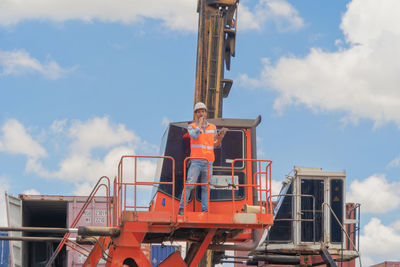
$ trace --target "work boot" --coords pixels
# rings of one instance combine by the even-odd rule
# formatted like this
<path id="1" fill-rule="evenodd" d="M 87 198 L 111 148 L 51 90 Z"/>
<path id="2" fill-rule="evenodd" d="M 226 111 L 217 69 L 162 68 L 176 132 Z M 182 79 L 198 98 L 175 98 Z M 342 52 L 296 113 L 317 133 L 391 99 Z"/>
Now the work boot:
<path id="1" fill-rule="evenodd" d="M 184 215 L 184 211 L 183 208 L 179 208 L 178 214 L 179 216 L 183 216 Z"/>

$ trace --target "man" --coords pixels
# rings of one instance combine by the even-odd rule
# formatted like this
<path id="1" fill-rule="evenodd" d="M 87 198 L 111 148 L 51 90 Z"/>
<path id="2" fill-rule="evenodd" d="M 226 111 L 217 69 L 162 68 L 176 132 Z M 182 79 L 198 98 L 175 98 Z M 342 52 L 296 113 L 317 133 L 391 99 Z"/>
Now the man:
<path id="1" fill-rule="evenodd" d="M 208 183 L 208 174 L 211 179 L 212 172 L 212 168 L 215 157 L 214 154 L 214 147 L 220 146 L 222 140 L 227 132 L 227 128 L 222 128 L 220 132 L 216 136 L 216 126 L 206 120 L 207 116 L 207 108 L 205 104 L 201 102 L 197 102 L 194 108 L 194 115 L 195 121 L 188 126 L 188 131 L 190 138 L 191 152 L 190 157 L 203 158 L 207 160 L 191 160 L 187 178 L 187 183 L 197 183 L 200 176 L 200 183 Z M 194 187 L 193 185 L 188 185 L 186 188 L 186 198 L 184 203 L 184 195 L 182 191 L 178 215 L 183 215 L 183 208 L 187 203 L 190 197 L 190 195 Z M 208 212 L 208 186 L 201 186 L 201 196 L 202 212 Z"/>

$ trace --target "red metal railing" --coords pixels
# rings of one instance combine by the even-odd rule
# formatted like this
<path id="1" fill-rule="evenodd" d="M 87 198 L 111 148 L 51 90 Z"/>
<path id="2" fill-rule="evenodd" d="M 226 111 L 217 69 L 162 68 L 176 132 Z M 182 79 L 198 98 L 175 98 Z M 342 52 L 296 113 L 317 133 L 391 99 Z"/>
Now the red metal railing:
<path id="1" fill-rule="evenodd" d="M 99 189 L 99 188 L 104 187 L 106 191 L 106 197 L 107 219 L 107 226 L 111 226 L 111 216 L 110 193 L 110 179 L 106 176 L 102 176 L 98 181 L 97 183 L 90 194 L 88 198 L 71 225 L 70 224 L 70 228 L 75 228 L 87 208 L 94 198 L 97 193 Z M 50 267 L 58 254 L 61 250 L 67 241 L 70 235 L 70 233 L 66 233 L 56 249 L 53 253 L 46 265 L 46 267 Z M 101 184 L 102 180 L 106 179 L 107 184 Z"/>
<path id="2" fill-rule="evenodd" d="M 118 226 L 121 222 L 122 211 L 131 210 L 135 212 L 142 209 L 147 209 L 151 206 L 139 206 L 137 203 L 138 186 L 143 186 L 168 185 L 172 186 L 172 196 L 175 196 L 175 159 L 169 156 L 140 156 L 131 155 L 121 157 L 118 167 L 118 175 L 114 181 L 114 192 L 113 201 L 114 209 L 113 226 Z M 268 214 L 272 214 L 271 191 L 271 167 L 272 161 L 268 160 L 250 159 L 234 159 L 231 164 L 232 176 L 232 181 L 230 185 L 232 188 L 232 204 L 235 208 L 235 189 L 241 187 L 250 188 L 257 192 L 258 202 L 260 209 L 260 213 Z M 184 159 L 183 173 L 183 199 L 186 200 L 187 186 L 207 186 L 207 193 L 208 203 L 210 203 L 210 182 L 209 163 L 206 158 L 192 157 L 188 157 Z M 138 177 L 138 159 L 167 159 L 171 161 L 172 167 L 172 181 L 166 182 L 144 181 Z M 187 166 L 189 160 L 202 160 L 207 162 L 207 183 L 195 182 L 197 183 L 187 183 Z M 245 173 L 253 175 L 252 179 L 247 179 L 246 184 L 235 183 L 235 162 L 246 162 L 246 168 Z M 133 175 L 133 181 L 125 181 L 124 173 L 125 159 L 133 159 L 134 174 Z M 127 198 L 128 187 L 133 187 L 133 204 L 129 206 Z M 170 209 L 171 215 L 171 221 L 175 220 L 175 214 L 174 201 L 171 201 Z M 256 163 L 257 169 L 253 170 L 252 163 Z M 184 212 L 186 212 L 187 203 L 184 204 Z M 231 211 L 235 213 L 236 208 Z M 208 205 L 210 210 L 212 205 Z"/>
<path id="3" fill-rule="evenodd" d="M 232 161 L 232 181 L 231 185 L 232 189 L 232 204 L 235 208 L 235 188 L 240 187 L 251 187 L 258 192 L 258 201 L 260 208 L 260 213 L 272 213 L 271 190 L 271 182 L 272 178 L 271 173 L 271 167 L 272 161 L 268 160 L 250 159 L 236 159 Z M 186 185 L 201 186 L 208 186 L 208 192 L 207 196 L 208 200 L 208 203 L 210 203 L 210 184 L 209 163 L 206 158 L 187 157 L 184 161 L 184 179 L 183 188 L 184 202 L 186 199 Z M 203 160 L 207 161 L 207 183 L 186 183 L 187 177 L 186 171 L 187 167 L 187 162 L 190 160 Z M 258 163 L 258 170 L 253 175 L 253 179 L 254 183 L 250 183 L 243 184 L 235 183 L 235 162 L 254 162 Z M 265 194 L 265 200 L 267 207 L 263 210 L 263 191 Z M 263 188 L 262 177 L 265 174 L 265 189 Z M 266 163 L 265 167 L 265 171 L 261 171 L 263 163 Z M 186 211 L 186 202 L 184 208 L 184 214 Z M 232 212 L 235 213 L 235 209 L 232 209 Z M 256 181 L 258 175 L 258 185 Z M 251 168 L 251 166 L 247 166 L 247 168 Z M 212 205 L 208 205 L 209 208 Z"/>
<path id="4" fill-rule="evenodd" d="M 231 164 L 232 164 L 232 194 L 233 204 L 235 207 L 234 191 L 235 187 L 251 187 L 258 192 L 258 200 L 260 208 L 260 213 L 272 213 L 271 186 L 272 180 L 271 171 L 271 167 L 272 161 L 268 160 L 252 159 L 234 159 Z M 234 178 L 234 174 L 235 168 L 234 166 L 236 162 L 258 163 L 258 171 L 253 173 L 253 179 L 254 183 L 248 184 L 235 184 Z M 267 207 L 263 210 L 263 192 L 265 192 L 265 199 Z M 262 175 L 265 175 L 265 189 L 263 189 Z M 266 163 L 265 172 L 261 171 L 263 163 Z M 252 166 L 247 166 L 247 168 L 252 168 Z M 258 184 L 256 183 L 257 179 L 258 175 Z"/>
<path id="5" fill-rule="evenodd" d="M 172 196 L 176 195 L 175 194 L 175 161 L 173 157 L 167 156 L 141 156 L 129 155 L 127 156 L 122 156 L 118 166 L 118 176 L 114 184 L 114 210 L 118 211 L 114 213 L 114 226 L 120 223 L 122 211 L 128 210 L 132 208 L 135 213 L 139 209 L 148 209 L 150 206 L 137 206 L 137 186 L 148 186 L 161 185 L 163 184 L 172 186 Z M 172 182 L 154 182 L 138 181 L 138 175 L 137 171 L 138 159 L 166 159 L 171 160 L 172 168 Z M 124 160 L 129 158 L 134 160 L 134 177 L 133 182 L 125 182 L 123 168 L 124 164 Z M 127 205 L 127 186 L 133 186 L 134 190 L 134 196 L 133 205 Z M 175 210 L 172 202 L 171 201 L 172 218 L 174 218 Z"/>

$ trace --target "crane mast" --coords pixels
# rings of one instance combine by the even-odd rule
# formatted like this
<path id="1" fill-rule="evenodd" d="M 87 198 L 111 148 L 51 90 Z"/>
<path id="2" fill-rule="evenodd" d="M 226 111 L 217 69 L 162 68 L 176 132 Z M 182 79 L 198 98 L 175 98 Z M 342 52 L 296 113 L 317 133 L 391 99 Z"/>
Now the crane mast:
<path id="1" fill-rule="evenodd" d="M 230 79 L 224 79 L 224 69 L 230 70 L 230 64 L 231 56 L 235 56 L 235 47 L 237 16 L 237 7 L 240 0 L 198 0 L 197 12 L 199 13 L 198 36 L 196 74 L 194 103 L 200 102 L 204 102 L 207 106 L 209 118 L 218 118 L 222 117 L 223 98 L 226 98 L 229 94 L 233 81 Z"/>

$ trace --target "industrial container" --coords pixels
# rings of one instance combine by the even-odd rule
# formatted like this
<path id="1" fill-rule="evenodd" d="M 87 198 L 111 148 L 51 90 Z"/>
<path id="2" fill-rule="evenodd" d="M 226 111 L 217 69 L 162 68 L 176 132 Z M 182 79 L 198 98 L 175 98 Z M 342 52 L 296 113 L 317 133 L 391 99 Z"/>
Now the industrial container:
<path id="1" fill-rule="evenodd" d="M 87 199 L 87 196 L 21 195 L 17 198 L 7 195 L 7 208 L 8 212 L 9 226 L 40 227 L 57 227 L 66 228 L 70 226 L 74 220 Z M 17 242 L 13 241 L 11 252 L 11 266 L 24 266 L 41 267 L 45 265 L 58 245 L 58 242 Z M 95 197 L 86 210 L 76 226 L 106 226 L 107 218 L 106 197 Z M 60 267 L 81 267 L 87 257 L 69 247 L 64 247 L 55 260 L 55 266 Z M 23 233 L 24 236 L 50 236 L 49 234 L 31 233 Z M 62 237 L 62 234 L 51 234 L 51 236 L 58 237 Z M 105 262 L 101 261 L 98 266 L 105 266 Z M 15 231 L 12 235 L 19 235 Z M 90 246 L 85 247 L 90 250 Z M 70 236 L 75 238 L 75 235 Z"/>
<path id="2" fill-rule="evenodd" d="M 9 258 L 9 241 L 7 240 L 0 240 L 0 267 L 7 267 L 10 265 Z M 6 232 L 0 232 L 0 236 L 6 236 L 9 234 Z"/>
<path id="3" fill-rule="evenodd" d="M 169 245 L 152 245 L 151 254 L 151 260 L 152 266 L 156 267 L 157 266 L 171 254 L 179 249 L 177 246 Z"/>
<path id="4" fill-rule="evenodd" d="M 385 261 L 381 263 L 379 263 L 375 265 L 369 266 L 372 267 L 400 267 L 400 262 L 396 261 Z"/>

